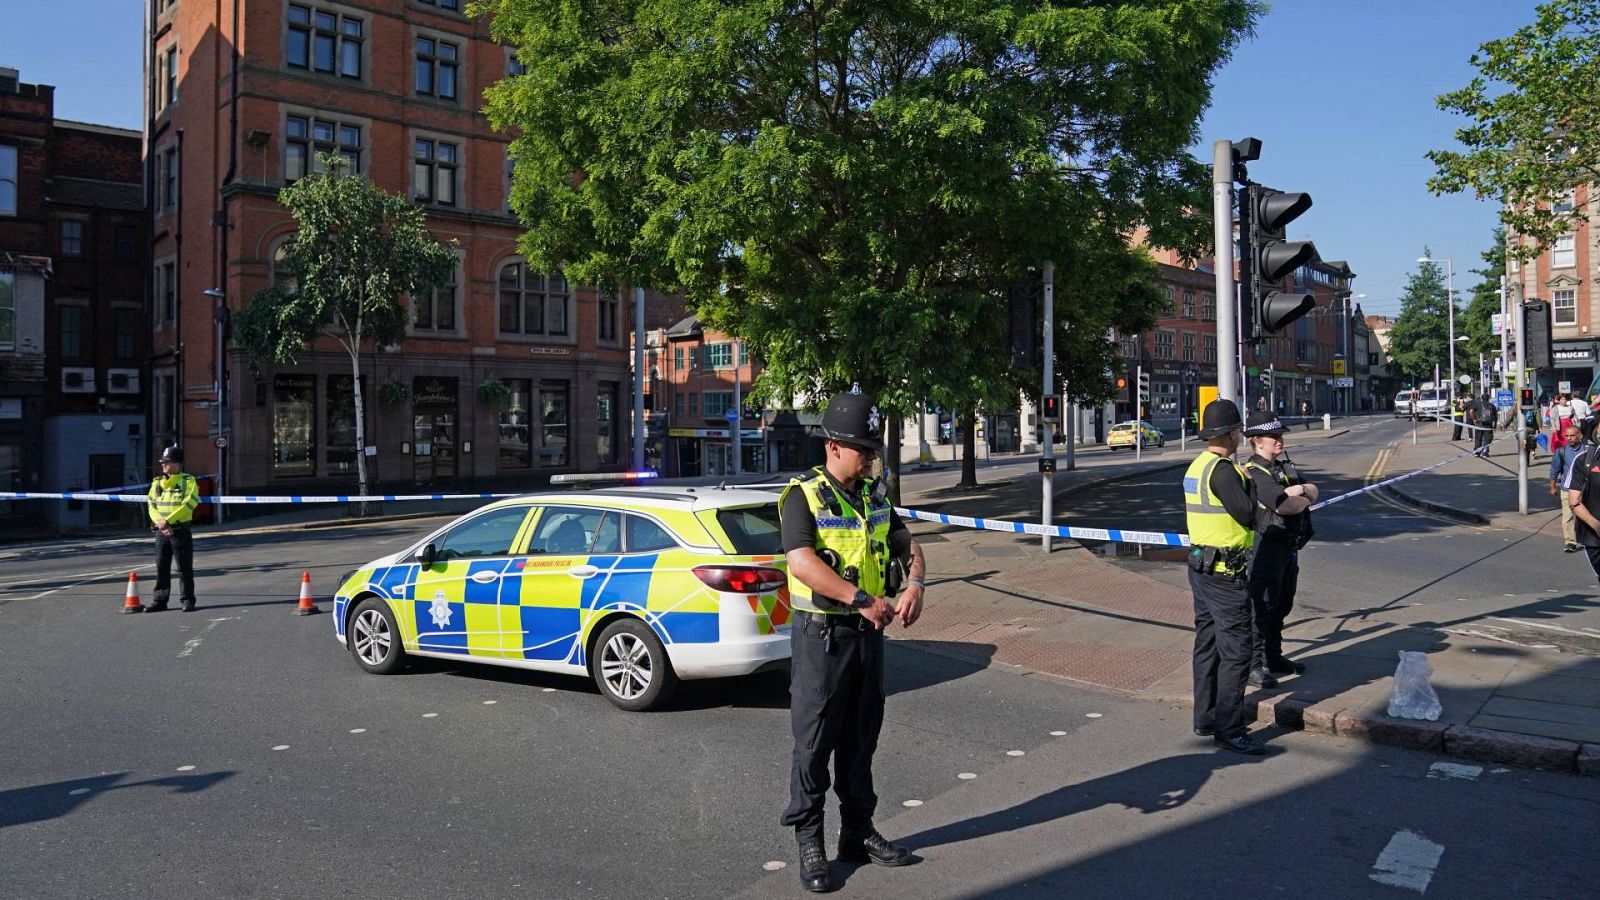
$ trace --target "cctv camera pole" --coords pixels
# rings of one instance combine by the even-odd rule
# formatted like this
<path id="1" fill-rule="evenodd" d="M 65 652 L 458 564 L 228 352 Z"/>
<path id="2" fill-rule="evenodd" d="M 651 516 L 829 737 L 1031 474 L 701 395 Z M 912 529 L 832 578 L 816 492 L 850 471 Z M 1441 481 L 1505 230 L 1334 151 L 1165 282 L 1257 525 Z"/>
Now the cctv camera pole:
<path id="1" fill-rule="evenodd" d="M 1213 144 L 1213 213 L 1215 248 L 1215 284 L 1218 357 L 1217 361 L 1218 397 L 1237 401 L 1239 396 L 1238 385 L 1238 332 L 1236 316 L 1237 292 L 1234 275 L 1233 220 L 1233 156 L 1232 141 L 1220 140 Z"/>
<path id="2" fill-rule="evenodd" d="M 1041 408 L 1045 402 L 1044 398 L 1054 394 L 1054 313 L 1053 292 L 1054 262 L 1047 260 L 1042 263 L 1043 341 L 1043 388 L 1041 396 Z M 1044 441 L 1041 453 L 1040 468 L 1042 487 L 1042 524 L 1047 528 L 1053 525 L 1053 487 L 1054 457 L 1053 444 L 1056 426 L 1052 418 L 1042 416 Z M 1041 548 L 1046 555 L 1052 551 L 1053 537 L 1047 533 L 1041 536 Z"/>

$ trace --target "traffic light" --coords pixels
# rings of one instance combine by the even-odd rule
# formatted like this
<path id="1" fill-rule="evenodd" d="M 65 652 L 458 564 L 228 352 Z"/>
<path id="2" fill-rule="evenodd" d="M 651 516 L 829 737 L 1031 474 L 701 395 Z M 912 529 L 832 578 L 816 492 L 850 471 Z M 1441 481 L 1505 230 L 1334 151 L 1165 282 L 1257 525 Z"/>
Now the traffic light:
<path id="1" fill-rule="evenodd" d="M 1138 397 L 1140 402 L 1144 404 L 1148 404 L 1151 398 L 1150 389 L 1150 374 L 1147 372 L 1142 372 L 1138 374 Z"/>
<path id="2" fill-rule="evenodd" d="M 1526 368 L 1539 370 L 1550 369 L 1553 363 L 1551 336 L 1551 307 L 1547 302 L 1532 298 L 1524 304 L 1525 338 L 1527 359 L 1524 364 Z"/>
<path id="3" fill-rule="evenodd" d="M 1039 336 L 1041 331 L 1040 304 L 1041 283 L 1038 278 L 1015 282 L 1008 286 L 1008 332 L 1009 366 L 1013 369 L 1030 369 L 1041 365 Z"/>
<path id="4" fill-rule="evenodd" d="M 1313 294 L 1281 291 L 1283 280 L 1296 270 L 1320 259 L 1314 244 L 1308 241 L 1287 241 L 1284 236 L 1287 225 L 1312 207 L 1310 194 L 1285 192 L 1251 183 L 1247 186 L 1241 216 L 1241 278 L 1248 287 L 1253 324 L 1252 337 L 1277 333 L 1316 306 Z"/>
<path id="5" fill-rule="evenodd" d="M 1268 372 L 1264 371 L 1260 373 L 1260 382 L 1261 388 L 1265 391 L 1270 389 L 1272 385 L 1272 376 Z"/>
<path id="6" fill-rule="evenodd" d="M 1525 408 L 1530 408 L 1534 406 L 1534 390 L 1531 388 L 1522 388 L 1520 396 L 1520 405 Z"/>
<path id="7" fill-rule="evenodd" d="M 1059 395 L 1045 395 L 1042 399 L 1042 418 L 1045 423 L 1056 423 L 1060 421 L 1060 410 Z"/>

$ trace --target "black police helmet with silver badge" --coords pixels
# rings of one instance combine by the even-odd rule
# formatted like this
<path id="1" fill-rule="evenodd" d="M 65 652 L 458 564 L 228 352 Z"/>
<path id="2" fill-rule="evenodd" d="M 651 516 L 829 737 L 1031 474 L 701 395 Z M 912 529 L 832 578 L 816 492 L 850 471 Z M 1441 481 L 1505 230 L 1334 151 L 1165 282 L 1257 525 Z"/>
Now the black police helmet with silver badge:
<path id="1" fill-rule="evenodd" d="M 160 458 L 160 462 L 174 462 L 180 464 L 184 464 L 184 452 L 179 446 L 167 446 L 163 451 Z"/>
<path id="2" fill-rule="evenodd" d="M 1280 437 L 1284 435 L 1287 430 L 1274 413 L 1263 411 L 1253 411 L 1249 416 L 1243 433 L 1246 438 L 1267 436 Z"/>
<path id="3" fill-rule="evenodd" d="M 1243 423 L 1237 406 L 1231 399 L 1217 399 L 1206 405 L 1202 413 L 1200 438 L 1208 440 L 1241 428 Z"/>
<path id="4" fill-rule="evenodd" d="M 835 394 L 825 409 L 817 436 L 865 450 L 882 452 L 881 415 L 873 397 L 860 391 L 859 385 L 854 385 L 851 391 Z"/>

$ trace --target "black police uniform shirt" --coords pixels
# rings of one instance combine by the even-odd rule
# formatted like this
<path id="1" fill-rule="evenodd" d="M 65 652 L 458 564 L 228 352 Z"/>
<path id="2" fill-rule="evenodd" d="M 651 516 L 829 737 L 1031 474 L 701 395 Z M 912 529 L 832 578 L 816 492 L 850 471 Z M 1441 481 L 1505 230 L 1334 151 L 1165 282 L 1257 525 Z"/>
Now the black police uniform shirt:
<path id="1" fill-rule="evenodd" d="M 1246 464 L 1245 471 L 1250 475 L 1254 485 L 1263 527 L 1257 527 L 1264 539 L 1271 539 L 1292 542 L 1299 516 L 1278 516 L 1275 511 L 1283 499 L 1287 487 L 1278 479 L 1282 472 L 1277 463 L 1269 461 L 1258 454 L 1253 454 L 1249 460 L 1267 471 Z"/>
<path id="2" fill-rule="evenodd" d="M 1567 476 L 1566 490 L 1582 491 L 1582 504 L 1593 515 L 1600 519 L 1600 456 L 1593 447 L 1585 447 L 1583 453 L 1576 457 Z M 1575 518 L 1575 536 L 1579 544 L 1587 547 L 1600 548 L 1600 537 L 1582 518 Z M 1592 482 L 1595 489 L 1589 490 Z"/>
<path id="3" fill-rule="evenodd" d="M 816 549 L 816 520 L 801 490 L 789 491 L 780 510 L 781 538 L 785 553 L 802 548 Z M 896 557 L 903 559 L 909 554 L 911 534 L 898 513 L 891 508 L 890 516 L 889 539 L 891 550 Z M 847 503 L 859 513 L 864 509 L 860 486 L 854 491 L 847 490 L 824 468 L 822 473 L 842 501 Z"/>

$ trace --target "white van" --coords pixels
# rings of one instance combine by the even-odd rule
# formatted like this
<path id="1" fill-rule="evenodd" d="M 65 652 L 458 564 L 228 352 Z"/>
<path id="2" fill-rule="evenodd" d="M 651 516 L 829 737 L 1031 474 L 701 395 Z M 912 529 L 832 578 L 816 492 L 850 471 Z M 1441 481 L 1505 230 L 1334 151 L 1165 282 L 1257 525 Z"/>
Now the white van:
<path id="1" fill-rule="evenodd" d="M 1393 416 L 1398 417 L 1408 417 L 1414 414 L 1415 392 L 1409 389 L 1398 391 L 1393 400 Z"/>

